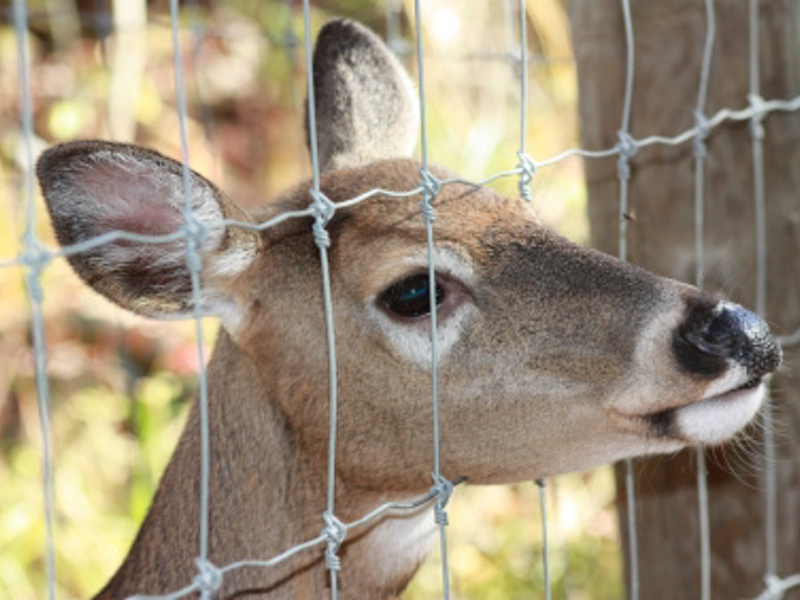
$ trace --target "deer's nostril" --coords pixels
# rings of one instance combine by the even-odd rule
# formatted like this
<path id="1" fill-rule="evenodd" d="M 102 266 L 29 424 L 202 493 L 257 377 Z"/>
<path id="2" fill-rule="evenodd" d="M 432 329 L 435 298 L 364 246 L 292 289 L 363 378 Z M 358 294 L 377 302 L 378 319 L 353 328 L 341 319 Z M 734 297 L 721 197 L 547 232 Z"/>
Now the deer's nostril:
<path id="1" fill-rule="evenodd" d="M 735 319 L 731 318 L 731 312 L 726 310 L 721 313 L 712 319 L 706 330 L 702 332 L 703 336 L 696 341 L 707 346 L 709 350 L 715 353 L 719 353 L 724 356 L 733 357 L 741 352 L 744 341 L 741 329 L 736 326 Z"/>
<path id="2" fill-rule="evenodd" d="M 734 310 L 728 309 L 728 305 L 721 303 L 710 312 L 702 311 L 701 315 L 692 314 L 682 332 L 686 340 L 704 352 L 718 357 L 739 360 L 745 356 L 748 343 L 748 328 L 756 334 L 756 328 L 752 327 L 747 328 L 744 323 L 751 321 L 750 317 L 760 321 L 754 314 L 733 305 Z"/>
<path id="3" fill-rule="evenodd" d="M 689 371 L 702 375 L 715 376 L 727 369 L 728 361 L 734 361 L 745 367 L 749 375 L 755 379 L 774 371 L 781 362 L 781 351 L 765 322 L 755 314 L 735 304 L 724 302 L 715 303 L 699 302 L 692 307 L 684 324 L 679 328 L 674 341 L 674 350 L 680 364 Z"/>

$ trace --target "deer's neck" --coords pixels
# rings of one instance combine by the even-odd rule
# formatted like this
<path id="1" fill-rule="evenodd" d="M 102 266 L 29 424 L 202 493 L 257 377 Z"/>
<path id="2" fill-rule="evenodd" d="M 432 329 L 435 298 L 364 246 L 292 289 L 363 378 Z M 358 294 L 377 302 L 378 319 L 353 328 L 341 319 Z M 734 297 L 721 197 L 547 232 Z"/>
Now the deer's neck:
<path id="1" fill-rule="evenodd" d="M 209 391 L 209 418 L 212 423 L 209 512 L 209 559 L 214 565 L 223 566 L 245 559 L 266 560 L 319 535 L 324 525 L 321 515 L 325 508 L 325 465 L 309 459 L 296 444 L 279 411 L 256 382 L 261 380 L 251 361 L 222 333 L 208 369 Z M 196 576 L 195 559 L 199 555 L 200 489 L 200 458 L 199 409 L 195 403 L 172 460 L 166 470 L 150 510 L 126 560 L 98 598 L 119 598 L 129 595 L 174 592 L 187 585 Z M 392 517 L 350 534 L 340 552 L 344 562 L 339 581 L 349 597 L 389 598 L 398 595 L 418 566 L 430 546 L 432 517 L 424 510 L 413 514 Z M 327 576 L 322 559 L 322 548 L 306 551 L 275 567 L 248 567 L 227 572 L 218 597 L 319 598 L 329 594 Z M 362 515 L 392 497 L 346 489 L 340 485 L 336 512 L 349 518 Z"/>

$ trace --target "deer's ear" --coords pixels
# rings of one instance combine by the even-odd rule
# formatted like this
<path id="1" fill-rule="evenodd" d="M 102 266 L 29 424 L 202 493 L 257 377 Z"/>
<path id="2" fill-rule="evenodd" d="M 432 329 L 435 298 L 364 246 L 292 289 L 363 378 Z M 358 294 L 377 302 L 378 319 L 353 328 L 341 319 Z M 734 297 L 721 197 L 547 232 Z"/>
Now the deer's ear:
<path id="1" fill-rule="evenodd" d="M 418 110 L 413 86 L 406 72 L 392 53 L 374 33 L 353 21 L 338 19 L 328 22 L 322 29 L 318 37 L 314 57 L 314 84 L 320 165 L 323 171 L 354 167 L 385 158 L 402 158 L 410 156 L 416 142 L 418 127 Z"/>
<path id="2" fill-rule="evenodd" d="M 49 149 L 38 159 L 37 172 L 58 239 L 62 246 L 72 246 L 115 231 L 151 236 L 177 235 L 169 241 L 154 243 L 121 238 L 70 254 L 69 261 L 78 274 L 93 288 L 121 306 L 142 315 L 159 318 L 180 318 L 190 315 L 194 308 L 190 270 L 187 266 L 186 236 L 181 234 L 186 224 L 184 183 L 182 165 L 153 151 L 134 146 L 107 142 L 88 141 L 65 144 Z M 249 265 L 257 251 L 258 235 L 238 228 L 224 228 L 219 222 L 225 218 L 247 220 L 246 215 L 223 196 L 216 187 L 197 173 L 190 172 L 189 185 L 192 208 L 201 232 L 197 247 L 201 265 L 201 310 L 207 314 L 224 314 L 233 307 L 227 287 Z"/>

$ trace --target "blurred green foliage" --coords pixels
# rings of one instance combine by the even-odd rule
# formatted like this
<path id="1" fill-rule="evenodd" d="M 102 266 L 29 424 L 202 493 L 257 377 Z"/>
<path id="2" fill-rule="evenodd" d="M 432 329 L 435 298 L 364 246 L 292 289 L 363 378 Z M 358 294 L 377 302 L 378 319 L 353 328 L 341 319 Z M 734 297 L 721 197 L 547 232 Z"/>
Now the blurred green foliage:
<path id="1" fill-rule="evenodd" d="M 122 313 L 85 288 L 61 261 L 56 261 L 43 275 L 55 467 L 57 581 L 60 597 L 85 597 L 100 588 L 121 561 L 143 517 L 195 391 L 198 357 L 191 325 L 151 323 Z M 309 174 L 303 129 L 302 11 L 282 1 L 208 0 L 186 6 L 183 33 L 190 103 L 189 130 L 193 167 L 214 179 L 243 206 L 256 206 Z M 179 144 L 168 11 L 164 1 L 116 3 L 131 12 L 102 13 L 105 3 L 65 2 L 29 2 L 31 17 L 30 51 L 36 151 L 53 141 L 97 137 L 134 141 L 178 157 Z M 449 1 L 430 6 L 425 34 L 431 157 L 474 180 L 516 166 L 519 143 L 519 72 L 509 53 L 518 50 L 515 20 L 492 3 Z M 32 354 L 29 342 L 30 312 L 20 267 L 0 268 L 0 357 L 0 598 L 30 599 L 44 596 L 44 529 L 40 439 Z M 541 530 L 536 487 L 527 485 L 458 490 L 451 505 L 450 545 L 453 586 L 459 598 L 515 598 L 542 595 Z M 603 469 L 593 474 L 568 476 L 549 483 L 551 558 L 555 598 L 620 598 L 620 566 L 611 474 Z M 558 0 L 543 0 L 528 8 L 532 60 L 526 148 L 538 159 L 577 145 L 574 72 L 566 18 Z M 0 262 L 19 256 L 25 221 L 19 97 L 2 93 L 0 107 Z M 587 238 L 581 164 L 572 159 L 537 173 L 534 204 L 544 219 L 578 241 Z M 354 17 L 386 34 L 385 5 L 361 0 L 330 0 L 316 3 L 312 15 L 315 29 L 332 14 Z M 19 90 L 14 30 L 0 22 L 0 90 Z M 433 555 L 413 583 L 406 597 L 419 600 L 441 596 L 439 561 Z M 412 39 L 413 2 L 398 3 L 400 30 L 406 41 Z M 40 237 L 53 248 L 53 235 L 37 197 L 37 224 Z M 516 194 L 516 177 L 497 182 L 500 191 Z M 213 340 L 214 323 L 206 323 L 208 342 Z M 413 55 L 403 59 L 414 73 Z"/>

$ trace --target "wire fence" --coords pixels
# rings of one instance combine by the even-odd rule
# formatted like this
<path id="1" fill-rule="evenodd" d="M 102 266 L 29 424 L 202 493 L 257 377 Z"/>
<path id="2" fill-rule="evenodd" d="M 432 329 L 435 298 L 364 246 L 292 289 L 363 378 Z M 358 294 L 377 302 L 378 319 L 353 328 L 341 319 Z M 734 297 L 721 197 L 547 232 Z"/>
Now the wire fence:
<path id="1" fill-rule="evenodd" d="M 34 133 L 27 35 L 30 15 L 25 0 L 14 0 L 11 15 L 16 33 L 20 90 L 20 135 L 25 144 L 23 202 L 27 213 L 21 254 L 0 261 L 0 268 L 24 268 L 30 307 L 42 443 L 41 452 L 46 529 L 47 597 L 56 597 L 55 514 L 49 392 L 46 363 L 47 351 L 42 306 L 41 272 L 53 261 L 121 240 L 154 244 L 184 238 L 194 300 L 199 376 L 199 395 L 201 438 L 201 490 L 197 576 L 184 587 L 164 596 L 136 596 L 140 598 L 182 598 L 198 592 L 204 598 L 211 598 L 231 571 L 246 567 L 271 568 L 303 551 L 322 552 L 329 575 L 331 598 L 338 598 L 339 550 L 348 533 L 374 522 L 388 512 L 411 511 L 432 503 L 440 538 L 443 596 L 450 597 L 450 580 L 446 531 L 448 502 L 457 484 L 442 477 L 437 368 L 436 310 L 431 312 L 431 388 L 433 445 L 432 485 L 428 493 L 412 501 L 386 503 L 357 520 L 345 523 L 336 516 L 335 489 L 338 393 L 335 325 L 332 305 L 327 226 L 336 211 L 366 202 L 379 195 L 397 197 L 421 196 L 427 243 L 431 305 L 435 306 L 435 200 L 440 188 L 460 181 L 483 187 L 501 178 L 518 177 L 520 196 L 531 199 L 530 185 L 539 171 L 575 156 L 588 160 L 617 157 L 619 188 L 619 258 L 627 261 L 630 163 L 639 150 L 651 146 L 694 145 L 696 286 L 704 286 L 704 174 L 708 150 L 705 144 L 718 128 L 736 122 L 748 122 L 751 128 L 757 258 L 756 311 L 766 313 L 766 239 L 763 144 L 765 135 L 763 121 L 775 113 L 800 112 L 800 97 L 768 100 L 761 97 L 759 67 L 759 1 L 750 0 L 750 89 L 744 108 L 726 108 L 707 116 L 707 99 L 715 36 L 715 8 L 713 0 L 702 0 L 706 15 L 706 33 L 693 127 L 675 134 L 634 137 L 630 126 L 635 72 L 634 32 L 629 0 L 621 0 L 627 53 L 624 101 L 617 144 L 607 148 L 569 148 L 547 158 L 533 158 L 526 145 L 527 127 L 529 48 L 525 0 L 504 5 L 507 15 L 516 17 L 517 48 L 500 57 L 519 69 L 519 109 L 520 137 L 517 164 L 476 181 L 437 179 L 430 169 L 426 102 L 425 59 L 422 33 L 426 18 L 426 6 L 416 0 L 413 13 L 421 122 L 421 167 L 418 187 L 408 191 L 376 189 L 334 205 L 320 189 L 320 169 L 317 151 L 309 0 L 303 2 L 304 29 L 303 38 L 309 94 L 308 103 L 310 145 L 312 156 L 312 185 L 307 209 L 284 213 L 256 225 L 236 220 L 222 220 L 221 226 L 263 231 L 291 219 L 313 217 L 313 235 L 319 250 L 327 344 L 329 383 L 329 456 L 326 510 L 320 517 L 320 535 L 272 557 L 245 557 L 231 564 L 215 565 L 209 561 L 209 470 L 211 439 L 202 329 L 199 246 L 203 234 L 193 210 L 190 195 L 190 150 L 187 131 L 187 108 L 181 28 L 194 26 L 184 20 L 177 0 L 169 1 L 181 152 L 183 166 L 185 227 L 167 236 L 146 236 L 119 231 L 60 249 L 46 247 L 37 236 L 34 185 Z M 800 574 L 782 578 L 777 575 L 777 491 L 772 416 L 768 401 L 764 413 L 765 454 L 765 507 L 766 587 L 758 600 L 779 599 L 790 589 L 800 585 Z M 700 598 L 711 598 L 711 561 L 707 487 L 704 450 L 697 449 L 701 562 Z M 627 461 L 628 524 L 630 557 L 629 597 L 639 598 L 639 569 L 637 563 L 637 532 L 632 463 Z M 387 0 L 386 9 L 388 44 L 397 52 L 409 52 L 411 45 L 401 38 L 398 20 L 403 8 Z M 538 481 L 544 538 L 543 565 L 546 598 L 551 596 L 548 556 L 545 481 Z M 800 344 L 800 329 L 779 338 L 784 345 Z M 286 50 L 293 53 L 297 44 L 292 29 L 286 30 Z"/>

